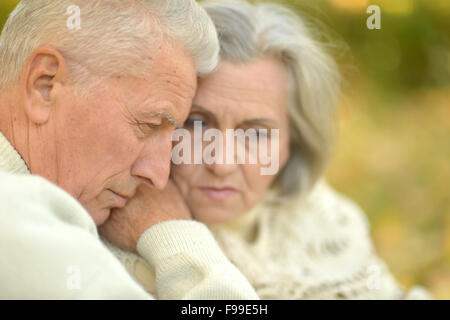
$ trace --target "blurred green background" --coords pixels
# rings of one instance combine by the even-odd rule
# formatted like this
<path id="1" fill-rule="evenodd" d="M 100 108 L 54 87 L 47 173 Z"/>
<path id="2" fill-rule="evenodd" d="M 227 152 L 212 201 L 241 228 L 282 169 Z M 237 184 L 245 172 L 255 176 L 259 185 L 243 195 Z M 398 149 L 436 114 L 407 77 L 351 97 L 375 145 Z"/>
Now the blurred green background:
<path id="1" fill-rule="evenodd" d="M 417 284 L 425 285 L 437 299 L 450 299 L 450 0 L 308 0 L 298 1 L 277 1 L 287 4 L 302 14 L 320 20 L 325 26 L 319 26 L 333 43 L 329 47 L 339 62 L 346 81 L 340 106 L 339 139 L 327 176 L 331 185 L 357 202 L 367 214 L 372 226 L 372 234 L 378 253 L 387 262 L 397 279 L 407 287 Z M 377 4 L 381 10 L 381 30 L 369 30 L 366 26 L 367 15 L 366 10 L 370 4 Z"/>
<path id="2" fill-rule="evenodd" d="M 322 37 L 339 63 L 346 81 L 344 85 L 340 108 L 340 129 L 336 152 L 327 173 L 328 180 L 334 187 L 354 200 L 363 208 L 371 221 L 373 238 L 379 254 L 388 264 L 399 281 L 408 287 L 414 284 L 425 285 L 437 299 L 450 299 L 450 0 L 278 0 L 293 8 L 310 20 L 326 35 Z M 371 3 L 381 7 L 381 30 L 369 30 L 366 26 L 367 15 L 366 10 Z M 19 0 L 0 0 L 0 28 Z"/>

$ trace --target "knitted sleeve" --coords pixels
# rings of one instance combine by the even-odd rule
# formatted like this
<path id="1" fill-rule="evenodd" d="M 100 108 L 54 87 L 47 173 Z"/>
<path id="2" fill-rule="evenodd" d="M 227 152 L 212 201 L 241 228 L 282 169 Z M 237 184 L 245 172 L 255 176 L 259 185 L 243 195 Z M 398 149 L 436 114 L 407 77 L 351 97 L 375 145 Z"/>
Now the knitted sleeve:
<path id="1" fill-rule="evenodd" d="M 130 276 L 126 270 L 108 249 L 103 245 L 97 235 L 96 227 L 89 215 L 78 202 L 62 190 L 41 178 L 29 175 L 23 176 L 0 173 L 0 246 L 2 254 L 0 261 L 0 299 L 152 299 Z M 202 224 L 192 221 L 168 221 L 149 228 L 140 238 L 137 245 L 138 251 L 155 270 L 158 295 L 162 299 L 258 299 L 256 293 L 241 273 L 226 259 L 207 228 Z"/>
<path id="2" fill-rule="evenodd" d="M 222 300 L 245 299 L 258 299 L 258 296 L 248 281 L 241 273 L 224 255 L 207 227 L 199 222 L 178 220 L 160 223 L 150 228 L 140 238 L 137 247 L 138 252 L 153 269 L 155 276 L 156 293 L 159 299 L 207 299 L 211 300 L 218 299 Z"/>

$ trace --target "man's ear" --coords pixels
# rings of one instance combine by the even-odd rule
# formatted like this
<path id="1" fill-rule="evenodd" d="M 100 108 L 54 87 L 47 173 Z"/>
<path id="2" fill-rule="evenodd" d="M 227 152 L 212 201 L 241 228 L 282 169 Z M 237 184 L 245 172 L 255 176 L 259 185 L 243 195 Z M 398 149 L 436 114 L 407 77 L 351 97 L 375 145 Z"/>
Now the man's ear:
<path id="1" fill-rule="evenodd" d="M 24 99 L 24 108 L 29 120 L 38 125 L 41 125 L 47 122 L 50 116 L 52 109 L 55 105 L 58 95 L 61 91 L 62 86 L 66 81 L 68 74 L 67 65 L 64 58 L 59 51 L 51 47 L 45 46 L 34 50 L 28 59 L 22 75 L 21 86 Z"/>

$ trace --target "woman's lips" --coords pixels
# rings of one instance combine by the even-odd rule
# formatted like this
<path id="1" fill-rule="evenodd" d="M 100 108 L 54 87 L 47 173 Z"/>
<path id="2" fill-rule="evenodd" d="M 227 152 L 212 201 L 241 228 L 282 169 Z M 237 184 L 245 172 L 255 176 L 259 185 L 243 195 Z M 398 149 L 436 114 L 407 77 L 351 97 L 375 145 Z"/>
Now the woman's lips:
<path id="1" fill-rule="evenodd" d="M 227 199 L 231 197 L 237 193 L 237 190 L 233 188 L 219 188 L 205 187 L 201 187 L 200 189 L 205 195 L 211 199 L 218 201 L 222 201 Z"/>

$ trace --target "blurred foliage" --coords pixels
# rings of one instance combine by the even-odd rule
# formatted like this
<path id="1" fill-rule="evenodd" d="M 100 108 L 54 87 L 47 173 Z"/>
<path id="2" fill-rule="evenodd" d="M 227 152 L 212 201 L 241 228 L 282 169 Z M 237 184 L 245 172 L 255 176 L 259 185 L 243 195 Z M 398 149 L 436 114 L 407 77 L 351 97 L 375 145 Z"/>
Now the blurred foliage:
<path id="1" fill-rule="evenodd" d="M 399 281 L 409 288 L 414 284 L 421 284 L 428 288 L 436 298 L 450 299 L 450 58 L 450 0 L 386 0 L 374 1 L 358 0 L 278 1 L 287 4 L 309 19 L 322 21 L 317 27 L 328 35 L 321 38 L 331 41 L 329 47 L 339 62 L 346 81 L 340 107 L 339 137 L 334 157 L 327 172 L 327 176 L 331 184 L 357 202 L 367 213 L 372 225 L 372 235 L 379 254 L 384 258 Z M 381 30 L 369 30 L 366 26 L 366 20 L 370 15 L 365 11 L 370 4 L 378 4 L 381 9 Z"/>
<path id="2" fill-rule="evenodd" d="M 321 38 L 339 62 L 346 81 L 341 104 L 339 141 L 327 175 L 331 184 L 357 202 L 367 213 L 372 225 L 372 235 L 379 254 L 384 258 L 399 281 L 408 287 L 414 284 L 421 284 L 427 287 L 437 299 L 450 299 L 450 67 L 450 0 L 279 0 L 313 23 Z M 366 26 L 367 8 L 371 3 L 381 7 L 381 30 L 369 30 Z M 0 0 L 0 27 L 18 1 L 16 0 Z"/>
<path id="3" fill-rule="evenodd" d="M 280 0 L 275 2 L 286 4 L 317 26 L 326 38 L 331 38 L 333 52 L 343 67 L 343 72 L 349 82 L 360 76 L 373 82 L 381 95 L 404 95 L 418 88 L 423 88 L 450 85 L 450 0 L 380 0 L 376 1 L 362 0 Z M 381 10 L 381 30 L 369 30 L 366 26 L 366 21 L 370 14 L 365 13 L 370 4 L 377 4 Z M 358 75 L 353 67 L 357 66 Z"/>

